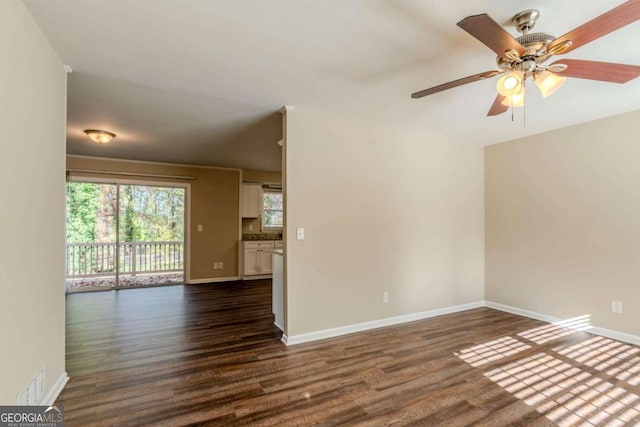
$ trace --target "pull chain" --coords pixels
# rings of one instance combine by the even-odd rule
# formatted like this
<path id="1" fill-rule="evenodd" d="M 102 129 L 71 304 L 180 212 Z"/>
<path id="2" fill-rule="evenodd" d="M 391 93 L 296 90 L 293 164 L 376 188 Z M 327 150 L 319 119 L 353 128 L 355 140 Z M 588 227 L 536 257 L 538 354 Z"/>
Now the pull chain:
<path id="1" fill-rule="evenodd" d="M 523 84 L 522 82 L 523 88 L 523 128 L 526 127 L 526 80 L 523 80 Z"/>

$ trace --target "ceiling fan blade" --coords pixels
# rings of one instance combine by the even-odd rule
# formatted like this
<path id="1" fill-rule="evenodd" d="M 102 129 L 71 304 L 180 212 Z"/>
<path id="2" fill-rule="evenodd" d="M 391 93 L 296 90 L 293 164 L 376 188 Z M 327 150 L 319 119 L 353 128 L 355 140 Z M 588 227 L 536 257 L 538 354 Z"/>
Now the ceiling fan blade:
<path id="1" fill-rule="evenodd" d="M 566 41 L 572 41 L 571 45 L 562 51 L 563 54 L 571 51 L 605 35 L 621 28 L 640 19 L 640 0 L 629 0 L 624 3 L 563 35 L 550 43 L 547 50 L 551 50 L 557 45 Z"/>
<path id="2" fill-rule="evenodd" d="M 502 104 L 502 101 L 506 98 L 502 95 L 498 94 L 493 103 L 490 109 L 487 114 L 487 116 L 493 116 L 501 114 L 507 111 L 509 107 Z"/>
<path id="3" fill-rule="evenodd" d="M 564 60 L 559 60 L 550 65 L 559 64 L 563 64 L 567 65 L 567 69 L 562 72 L 556 74 L 565 77 L 571 77 L 617 83 L 625 83 L 639 76 L 640 76 L 640 66 L 604 62 L 569 59 Z"/>
<path id="4" fill-rule="evenodd" d="M 430 95 L 435 93 L 449 89 L 466 84 L 481 80 L 492 77 L 502 72 L 493 70 L 458 79 L 430 88 L 419 91 L 412 94 L 411 97 L 415 99 Z"/>
<path id="5" fill-rule="evenodd" d="M 487 14 L 480 14 L 467 17 L 457 23 L 458 26 L 483 43 L 500 56 L 504 56 L 505 52 L 509 50 L 516 50 L 521 57 L 525 52 L 524 47 L 514 39 L 514 37 L 510 34 Z"/>

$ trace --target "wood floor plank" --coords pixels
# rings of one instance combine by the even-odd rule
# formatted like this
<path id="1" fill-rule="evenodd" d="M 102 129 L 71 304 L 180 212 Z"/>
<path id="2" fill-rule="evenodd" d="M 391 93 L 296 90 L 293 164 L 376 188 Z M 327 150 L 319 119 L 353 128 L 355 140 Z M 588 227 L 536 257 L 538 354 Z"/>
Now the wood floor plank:
<path id="1" fill-rule="evenodd" d="M 272 323 L 270 280 L 71 294 L 67 296 L 67 370 L 71 379 L 57 401 L 64 406 L 67 426 L 207 425 L 222 426 L 266 425 L 449 426 L 482 425 L 490 426 L 622 423 L 630 426 L 640 422 L 640 348 L 582 332 L 559 330 L 542 322 L 490 309 L 482 308 L 286 348 L 280 341 L 281 333 Z"/>

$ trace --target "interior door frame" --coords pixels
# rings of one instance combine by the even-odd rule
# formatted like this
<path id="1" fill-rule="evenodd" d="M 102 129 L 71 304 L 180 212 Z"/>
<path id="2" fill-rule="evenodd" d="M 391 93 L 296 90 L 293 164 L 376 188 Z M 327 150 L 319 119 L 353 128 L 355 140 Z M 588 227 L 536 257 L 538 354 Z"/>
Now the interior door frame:
<path id="1" fill-rule="evenodd" d="M 116 185 L 118 197 L 118 216 L 116 236 L 116 253 L 119 257 L 118 251 L 119 243 L 119 209 L 120 211 L 119 191 L 121 185 L 128 185 L 181 188 L 185 188 L 185 198 L 184 203 L 185 207 L 184 218 L 184 261 L 183 259 L 184 270 L 183 275 L 185 284 L 190 283 L 190 278 L 191 250 L 190 252 L 191 240 L 190 226 L 191 220 L 191 184 L 189 183 L 166 180 L 143 180 L 124 178 L 107 178 L 90 176 L 79 174 L 71 174 L 67 176 L 67 182 L 79 182 L 99 184 L 107 184 Z M 116 271 L 116 278 L 115 284 L 111 289 L 124 289 L 119 286 L 119 271 Z M 119 264 L 119 258 L 115 258 L 117 259 Z M 116 270 L 118 269 L 116 264 Z"/>

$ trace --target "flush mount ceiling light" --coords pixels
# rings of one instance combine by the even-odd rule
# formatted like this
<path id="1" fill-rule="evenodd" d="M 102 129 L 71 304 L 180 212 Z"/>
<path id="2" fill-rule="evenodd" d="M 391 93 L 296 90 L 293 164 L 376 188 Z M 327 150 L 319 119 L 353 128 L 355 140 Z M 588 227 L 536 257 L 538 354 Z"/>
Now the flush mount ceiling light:
<path id="1" fill-rule="evenodd" d="M 101 130 L 94 130 L 91 129 L 83 131 L 88 135 L 90 139 L 99 144 L 105 144 L 109 143 L 112 139 L 116 137 L 116 135 L 110 132 Z"/>

